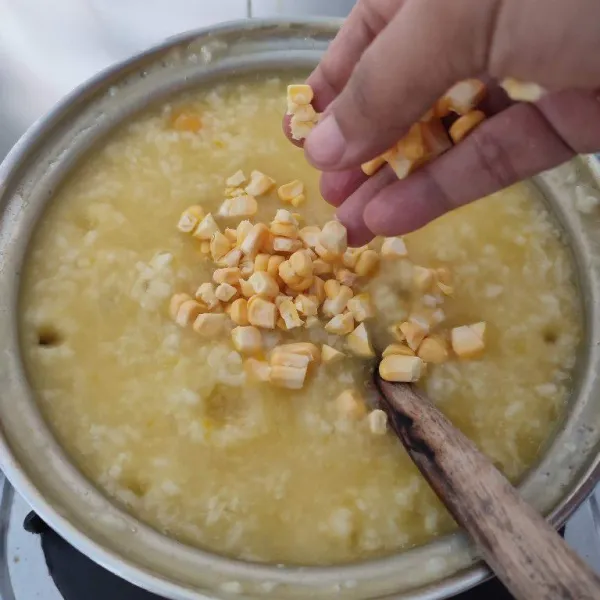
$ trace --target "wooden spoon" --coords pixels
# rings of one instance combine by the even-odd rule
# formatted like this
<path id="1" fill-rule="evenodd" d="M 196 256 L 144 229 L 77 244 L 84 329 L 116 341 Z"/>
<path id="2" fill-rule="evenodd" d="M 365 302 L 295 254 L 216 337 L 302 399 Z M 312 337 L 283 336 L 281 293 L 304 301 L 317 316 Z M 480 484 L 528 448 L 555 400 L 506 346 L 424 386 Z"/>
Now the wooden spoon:
<path id="1" fill-rule="evenodd" d="M 456 520 L 469 534 L 479 549 L 483 558 L 498 577 L 518 600 L 600 600 L 600 579 L 567 545 L 551 526 L 521 498 L 516 489 L 468 439 L 446 419 L 424 394 L 412 385 L 385 382 L 376 371 L 375 380 L 382 395 L 382 408 L 386 411 L 391 426 L 402 441 L 412 459 Z"/>

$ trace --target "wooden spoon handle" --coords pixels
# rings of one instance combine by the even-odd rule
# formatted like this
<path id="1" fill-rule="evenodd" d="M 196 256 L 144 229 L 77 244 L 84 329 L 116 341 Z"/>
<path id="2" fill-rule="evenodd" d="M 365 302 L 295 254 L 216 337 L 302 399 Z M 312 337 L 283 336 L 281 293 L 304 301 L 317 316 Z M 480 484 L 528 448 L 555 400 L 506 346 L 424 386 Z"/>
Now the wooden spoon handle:
<path id="1" fill-rule="evenodd" d="M 515 597 L 520 600 L 600 600 L 600 579 L 567 545 L 549 524 L 523 500 L 513 486 L 469 440 L 447 420 L 441 412 L 422 394 L 411 385 L 388 383 L 376 377 L 392 427 L 402 440 L 413 460 L 459 524 L 464 527 L 479 548 L 484 559 Z"/>

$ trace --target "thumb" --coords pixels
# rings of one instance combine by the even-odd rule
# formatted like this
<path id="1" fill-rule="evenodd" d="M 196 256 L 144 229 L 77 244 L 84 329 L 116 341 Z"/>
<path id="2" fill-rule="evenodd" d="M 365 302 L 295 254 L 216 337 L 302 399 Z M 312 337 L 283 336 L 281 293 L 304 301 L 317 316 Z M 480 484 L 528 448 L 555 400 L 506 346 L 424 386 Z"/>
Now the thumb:
<path id="1" fill-rule="evenodd" d="M 308 160 L 320 170 L 340 170 L 354 167 L 386 151 L 406 133 L 411 125 L 422 117 L 448 88 L 459 80 L 478 74 L 485 69 L 497 6 L 502 0 L 410 0 L 393 18 L 362 55 L 346 85 L 328 108 L 322 120 L 306 139 L 304 146 Z"/>

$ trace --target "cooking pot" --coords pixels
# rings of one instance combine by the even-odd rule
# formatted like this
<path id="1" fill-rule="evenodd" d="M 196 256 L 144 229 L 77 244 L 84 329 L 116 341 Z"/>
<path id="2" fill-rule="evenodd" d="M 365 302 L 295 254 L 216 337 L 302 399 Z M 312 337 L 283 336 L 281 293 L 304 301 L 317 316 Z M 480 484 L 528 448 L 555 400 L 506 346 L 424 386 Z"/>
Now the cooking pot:
<path id="1" fill-rule="evenodd" d="M 17 317 L 21 270 L 31 235 L 54 191 L 87 151 L 132 115 L 183 90 L 223 80 L 232 75 L 252 72 L 306 70 L 313 68 L 339 28 L 339 21 L 306 20 L 302 21 L 249 21 L 237 22 L 183 35 L 103 72 L 78 89 L 27 132 L 0 166 L 0 461 L 3 471 L 34 510 L 71 544 L 114 573 L 163 597 L 179 600 L 198 600 L 204 598 L 336 598 L 345 599 L 390 598 L 430 600 L 450 597 L 486 579 L 490 574 L 463 533 L 456 533 L 393 556 L 346 565 L 327 567 L 293 567 L 246 562 L 224 557 L 177 542 L 142 523 L 100 492 L 81 474 L 53 436 L 39 412 L 21 360 Z M 567 518 L 593 488 L 599 477 L 600 407 L 600 171 L 594 159 L 579 158 L 533 180 L 564 233 L 576 266 L 585 334 L 578 357 L 575 378 L 567 412 L 536 465 L 521 482 L 521 494 L 557 526 Z"/>

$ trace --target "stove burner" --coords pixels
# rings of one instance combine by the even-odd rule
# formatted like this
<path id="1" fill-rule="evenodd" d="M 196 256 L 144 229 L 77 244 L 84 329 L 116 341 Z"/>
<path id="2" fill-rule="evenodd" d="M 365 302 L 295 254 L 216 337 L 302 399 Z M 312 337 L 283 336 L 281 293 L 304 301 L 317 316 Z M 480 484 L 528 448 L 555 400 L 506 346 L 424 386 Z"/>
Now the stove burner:
<path id="1" fill-rule="evenodd" d="M 43 551 L 50 574 L 64 600 L 166 600 L 133 585 L 106 570 L 71 546 L 53 530 L 34 512 L 30 512 L 26 517 L 23 525 L 26 531 L 40 536 Z M 505 587 L 496 580 L 492 579 L 466 592 L 455 597 L 455 600 L 514 600 Z M 564 536 L 564 528 L 559 532 Z"/>
<path id="2" fill-rule="evenodd" d="M 31 512 L 25 517 L 24 527 L 28 532 L 40 535 L 42 548 L 50 575 L 63 598 L 68 600 L 166 600 L 161 597 L 133 585 L 108 571 L 85 556 L 69 544 L 53 530 L 35 513 Z"/>

